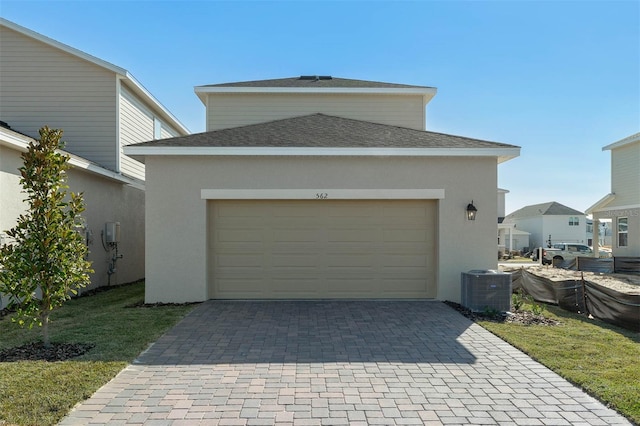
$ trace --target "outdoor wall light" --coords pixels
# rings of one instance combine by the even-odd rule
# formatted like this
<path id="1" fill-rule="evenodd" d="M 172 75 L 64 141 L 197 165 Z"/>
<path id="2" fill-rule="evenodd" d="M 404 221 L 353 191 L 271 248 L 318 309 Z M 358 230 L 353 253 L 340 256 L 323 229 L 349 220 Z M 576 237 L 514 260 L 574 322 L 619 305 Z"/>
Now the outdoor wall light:
<path id="1" fill-rule="evenodd" d="M 477 208 L 473 205 L 473 199 L 471 203 L 467 205 L 466 209 L 467 215 L 467 219 L 471 221 L 473 221 L 476 219 L 477 209 Z"/>

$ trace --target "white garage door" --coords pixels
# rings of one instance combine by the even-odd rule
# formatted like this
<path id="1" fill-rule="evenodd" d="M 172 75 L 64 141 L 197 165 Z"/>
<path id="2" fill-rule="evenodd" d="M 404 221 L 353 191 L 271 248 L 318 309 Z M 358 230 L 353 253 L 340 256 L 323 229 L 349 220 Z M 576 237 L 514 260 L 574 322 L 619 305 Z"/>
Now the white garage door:
<path id="1" fill-rule="evenodd" d="M 225 201 L 209 201 L 208 207 L 209 215 L 209 296 L 216 299 L 369 298 L 432 298 L 436 296 L 435 275 L 435 230 L 436 202 L 431 200 L 337 201 L 322 200 L 306 201 Z"/>

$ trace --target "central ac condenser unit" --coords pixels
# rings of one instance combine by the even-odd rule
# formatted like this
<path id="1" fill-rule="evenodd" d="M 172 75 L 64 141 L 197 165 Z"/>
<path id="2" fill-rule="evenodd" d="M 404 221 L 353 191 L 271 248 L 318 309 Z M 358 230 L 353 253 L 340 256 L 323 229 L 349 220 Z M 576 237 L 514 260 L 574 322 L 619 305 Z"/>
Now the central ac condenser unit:
<path id="1" fill-rule="evenodd" d="M 481 312 L 489 310 L 494 311 L 506 312 L 510 311 L 511 305 L 511 274 L 492 270 L 472 270 L 461 274 L 461 304 L 465 307 L 476 312 Z"/>

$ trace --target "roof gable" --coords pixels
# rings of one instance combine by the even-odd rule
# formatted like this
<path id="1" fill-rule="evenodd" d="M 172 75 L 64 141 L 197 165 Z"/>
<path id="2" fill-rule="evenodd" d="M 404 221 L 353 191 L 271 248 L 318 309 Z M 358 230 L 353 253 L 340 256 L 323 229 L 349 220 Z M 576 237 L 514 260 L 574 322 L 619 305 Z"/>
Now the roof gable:
<path id="1" fill-rule="evenodd" d="M 584 215 L 584 213 L 561 204 L 556 202 L 548 202 L 534 205 L 526 206 L 506 216 L 506 219 L 510 219 L 545 216 L 556 216 L 579 215 Z"/>

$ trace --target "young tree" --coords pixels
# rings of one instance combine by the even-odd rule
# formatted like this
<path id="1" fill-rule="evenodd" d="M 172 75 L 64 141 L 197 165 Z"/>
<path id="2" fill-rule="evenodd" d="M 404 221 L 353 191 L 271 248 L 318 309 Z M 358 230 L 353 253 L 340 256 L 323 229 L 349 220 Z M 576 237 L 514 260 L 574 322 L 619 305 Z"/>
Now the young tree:
<path id="1" fill-rule="evenodd" d="M 29 144 L 27 152 L 22 154 L 24 165 L 20 167 L 22 192 L 26 194 L 27 212 L 19 216 L 17 225 L 6 233 L 13 241 L 0 247 L 0 292 L 10 296 L 10 306 L 16 310 L 14 321 L 22 326 L 26 325 L 30 328 L 35 324 L 42 326 L 44 346 L 50 346 L 48 325 L 51 311 L 60 306 L 81 288 L 90 282 L 89 275 L 92 271 L 90 262 L 86 260 L 87 248 L 83 237 L 77 230 L 82 227 L 81 211 L 85 211 L 82 194 L 70 193 L 70 197 L 66 198 L 66 171 L 69 167 L 69 156 L 58 152 L 65 145 L 61 140 L 62 130 L 45 128 L 39 130 L 40 139 Z"/>

